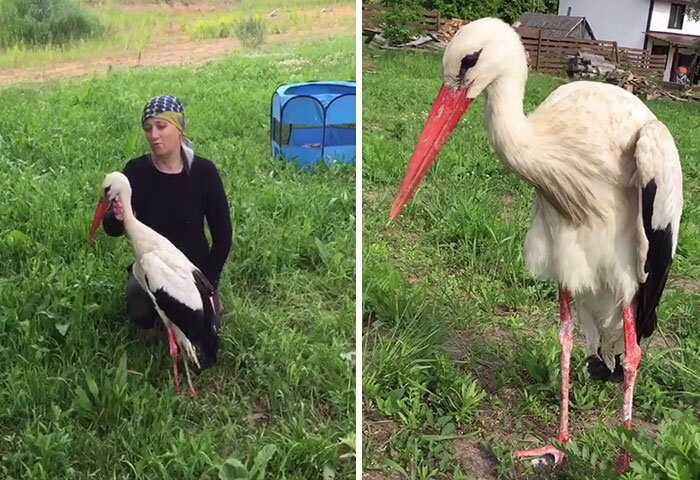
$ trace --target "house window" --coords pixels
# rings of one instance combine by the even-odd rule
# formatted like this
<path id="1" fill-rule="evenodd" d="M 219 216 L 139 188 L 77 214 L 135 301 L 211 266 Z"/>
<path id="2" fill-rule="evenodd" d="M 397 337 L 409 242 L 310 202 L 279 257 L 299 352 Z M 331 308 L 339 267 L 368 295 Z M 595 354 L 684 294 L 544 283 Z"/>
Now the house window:
<path id="1" fill-rule="evenodd" d="M 669 21 L 668 28 L 673 29 L 683 29 L 683 22 L 685 14 L 686 6 L 682 4 L 671 3 L 671 5 Z"/>

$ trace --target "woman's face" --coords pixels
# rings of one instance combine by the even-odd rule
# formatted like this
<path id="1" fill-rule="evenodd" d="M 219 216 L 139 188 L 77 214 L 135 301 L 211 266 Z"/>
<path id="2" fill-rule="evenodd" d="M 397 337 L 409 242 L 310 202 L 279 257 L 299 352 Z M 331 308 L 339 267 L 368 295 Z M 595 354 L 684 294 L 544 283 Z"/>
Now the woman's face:
<path id="1" fill-rule="evenodd" d="M 166 120 L 151 117 L 146 120 L 144 126 L 144 132 L 153 154 L 160 157 L 167 157 L 179 150 L 181 134 L 177 128 Z"/>

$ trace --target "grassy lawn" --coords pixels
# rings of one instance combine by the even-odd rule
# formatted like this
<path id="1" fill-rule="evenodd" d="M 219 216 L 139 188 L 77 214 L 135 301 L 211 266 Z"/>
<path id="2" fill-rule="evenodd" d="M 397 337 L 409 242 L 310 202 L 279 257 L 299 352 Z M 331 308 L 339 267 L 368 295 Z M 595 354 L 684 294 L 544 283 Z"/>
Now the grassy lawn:
<path id="1" fill-rule="evenodd" d="M 649 102 L 649 106 L 670 129 L 679 147 L 684 171 L 685 205 L 676 260 L 658 312 L 660 326 L 643 354 L 635 392 L 635 422 L 641 437 L 628 439 L 617 430 L 621 414 L 620 386 L 595 384 L 588 376 L 580 335 L 572 357 L 571 432 L 574 442 L 563 469 L 534 472 L 528 463 L 514 461 L 514 450 L 544 445 L 544 438 L 557 436 L 560 391 L 557 286 L 553 283 L 533 280 L 523 265 L 522 248 L 531 217 L 533 189 L 507 170 L 491 151 L 483 121 L 484 98 L 478 99 L 456 129 L 413 200 L 395 223 L 386 228 L 389 211 L 411 154 L 442 80 L 441 55 L 365 51 L 363 61 L 363 336 L 364 458 L 365 478 L 582 479 L 610 478 L 620 443 L 632 450 L 633 468 L 627 479 L 697 478 L 699 467 L 700 328 L 697 292 L 700 284 L 700 171 L 699 105 Z M 526 87 L 525 110 L 530 111 L 565 79 L 533 74 Z M 672 470 L 686 459 L 696 470 L 673 477 Z"/>
<path id="2" fill-rule="evenodd" d="M 50 46 L 38 48 L 18 46 L 0 50 L 0 69 L 47 65 L 60 62 L 88 59 L 101 56 L 133 53 L 170 44 L 174 41 L 202 40 L 224 37 L 235 37 L 234 26 L 236 22 L 249 17 L 260 17 L 268 35 L 283 34 L 298 34 L 320 28 L 336 29 L 344 35 L 354 32 L 355 19 L 354 14 L 355 3 L 349 0 L 292 0 L 283 2 L 268 0 L 252 1 L 199 0 L 183 2 L 156 0 L 135 2 L 122 0 L 78 0 L 79 4 L 100 22 L 102 33 L 96 37 L 78 41 L 62 47 Z M 275 10 L 276 14 L 272 16 L 266 15 Z"/>
<path id="3" fill-rule="evenodd" d="M 0 315 L 0 479 L 275 479 L 354 478 L 355 168 L 319 169 L 305 174 L 289 163 L 269 159 L 269 101 L 278 84 L 318 79 L 351 80 L 355 77 L 355 35 L 289 48 L 266 47 L 254 55 L 240 55 L 202 67 L 113 73 L 92 80 L 0 89 Z M 148 98 L 158 93 L 175 93 L 186 107 L 189 134 L 198 152 L 218 164 L 231 205 L 235 244 L 220 283 L 224 309 L 221 358 L 215 367 L 195 376 L 199 398 L 174 397 L 167 342 L 143 345 L 126 317 L 123 293 L 131 251 L 126 239 L 111 239 L 101 232 L 93 245 L 86 245 L 87 234 L 104 174 L 122 168 L 127 159 L 149 151 L 139 124 L 141 108 Z M 243 463 L 250 475 L 237 475 Z M 229 462 L 219 477 L 220 465 Z"/>

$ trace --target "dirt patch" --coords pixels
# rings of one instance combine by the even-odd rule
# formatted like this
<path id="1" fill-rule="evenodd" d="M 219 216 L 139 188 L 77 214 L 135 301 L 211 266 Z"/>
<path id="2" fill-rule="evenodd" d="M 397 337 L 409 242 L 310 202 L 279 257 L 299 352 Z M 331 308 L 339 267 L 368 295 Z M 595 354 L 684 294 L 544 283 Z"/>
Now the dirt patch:
<path id="1" fill-rule="evenodd" d="M 498 349 L 510 350 L 517 348 L 517 344 L 512 338 L 508 332 L 503 329 L 492 328 L 475 336 L 473 329 L 450 329 L 443 349 L 454 361 L 462 361 L 467 358 L 471 358 L 469 370 L 478 380 L 480 386 L 490 393 L 496 393 L 496 384 L 497 376 L 506 366 L 506 359 L 497 355 L 484 354 L 483 348 L 478 348 L 478 355 L 474 355 L 476 349 L 475 345 L 481 346 L 490 344 L 498 345 Z M 499 351 L 492 349 L 488 349 L 488 352 Z"/>
<path id="2" fill-rule="evenodd" d="M 700 289 L 700 281 L 694 279 L 682 278 L 678 278 L 669 283 L 671 287 L 677 287 L 682 289 L 686 293 L 690 295 L 696 295 Z"/>
<path id="3" fill-rule="evenodd" d="M 246 420 L 252 425 L 258 427 L 266 426 L 270 423 L 269 410 L 269 403 L 267 399 L 268 398 L 260 397 L 255 401 L 255 405 L 251 414 L 246 417 Z"/>
<path id="4" fill-rule="evenodd" d="M 380 204 L 383 204 L 391 199 L 391 194 L 388 189 L 378 189 L 370 191 L 363 191 L 363 208 L 370 210 L 376 210 Z"/>
<path id="5" fill-rule="evenodd" d="M 645 350 L 665 350 L 675 348 L 678 346 L 677 340 L 675 336 L 667 329 L 663 332 L 657 328 L 653 335 L 648 339 L 648 343 L 646 345 L 642 344 L 642 348 Z"/>
<path id="6" fill-rule="evenodd" d="M 458 459 L 464 470 L 469 471 L 473 475 L 468 478 L 483 479 L 496 479 L 497 475 L 496 468 L 497 462 L 491 453 L 482 448 L 480 445 L 481 440 L 477 438 L 469 438 L 471 439 L 457 440 L 452 443 L 452 447 L 454 451 L 454 458 Z"/>
<path id="7" fill-rule="evenodd" d="M 171 66 L 194 66 L 203 64 L 242 48 L 238 40 L 227 38 L 201 41 L 175 41 L 167 44 L 148 46 L 142 50 L 77 61 L 66 62 L 44 67 L 17 68 L 0 71 L 0 86 L 18 83 L 35 83 L 94 74 L 103 74 L 115 69 L 128 69 Z M 267 35 L 266 44 L 290 44 L 330 38 L 354 31 L 354 23 L 349 22 L 345 25 L 328 25 L 338 18 L 354 18 L 356 8 L 343 6 L 329 10 L 320 17 L 326 19 L 315 24 L 312 30 L 301 32 Z M 141 8 L 141 4 L 138 4 L 132 8 Z M 186 8 L 195 7 L 191 5 Z"/>
<path id="8" fill-rule="evenodd" d="M 374 452 L 383 451 L 388 447 L 388 443 L 392 436 L 400 427 L 399 423 L 392 419 L 387 419 L 372 410 L 364 413 L 363 428 L 363 435 L 370 443 Z"/>
<path id="9" fill-rule="evenodd" d="M 388 474 L 378 471 L 368 470 L 370 471 L 365 470 L 362 475 L 363 480 L 400 480 L 402 479 L 401 475 L 397 472 L 393 472 Z"/>
<path id="10" fill-rule="evenodd" d="M 230 1 L 232 2 L 212 3 L 196 3 L 192 4 L 176 3 L 169 4 L 167 3 L 127 3 L 119 7 L 126 11 L 137 12 L 153 12 L 171 14 L 186 14 L 205 13 L 220 10 L 225 10 L 240 5 L 242 1 Z"/>

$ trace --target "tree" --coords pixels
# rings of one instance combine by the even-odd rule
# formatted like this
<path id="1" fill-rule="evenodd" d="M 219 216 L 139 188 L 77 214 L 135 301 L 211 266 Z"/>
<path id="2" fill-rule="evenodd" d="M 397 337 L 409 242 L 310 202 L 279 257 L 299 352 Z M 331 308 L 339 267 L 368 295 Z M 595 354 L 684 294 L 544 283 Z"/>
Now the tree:
<path id="1" fill-rule="evenodd" d="M 695 20 L 700 20 L 700 0 L 691 0 L 691 1 L 688 7 L 689 7 L 688 12 L 689 17 Z"/>

